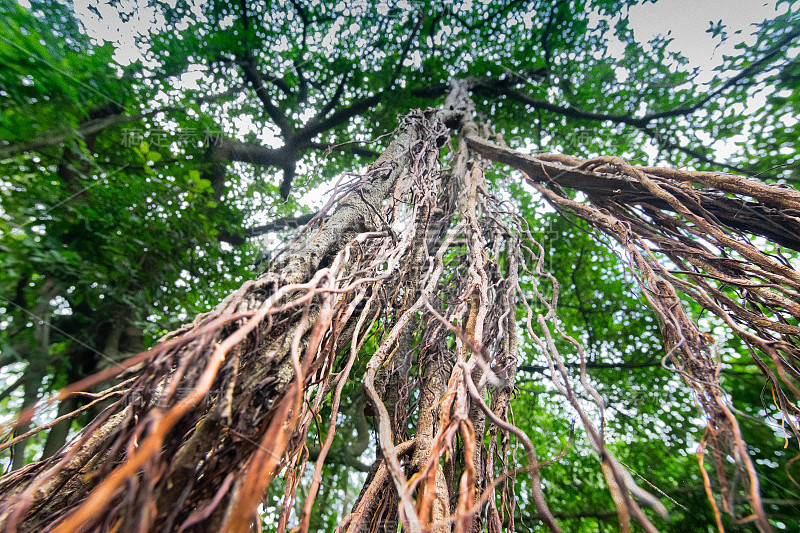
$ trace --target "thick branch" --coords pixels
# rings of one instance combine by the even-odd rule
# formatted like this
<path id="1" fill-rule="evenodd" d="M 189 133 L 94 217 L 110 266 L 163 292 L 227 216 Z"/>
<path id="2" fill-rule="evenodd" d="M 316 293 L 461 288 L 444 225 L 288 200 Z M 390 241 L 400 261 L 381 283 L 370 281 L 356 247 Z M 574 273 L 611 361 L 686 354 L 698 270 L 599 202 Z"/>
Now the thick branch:
<path id="1" fill-rule="evenodd" d="M 536 99 L 515 89 L 509 88 L 504 88 L 503 93 L 510 99 L 529 106 L 534 109 L 538 109 L 552 112 L 563 115 L 570 118 L 577 119 L 600 121 L 609 120 L 630 125 L 637 127 L 644 127 L 650 120 L 647 116 L 640 118 L 634 118 L 628 115 L 620 114 L 610 114 L 585 111 L 575 107 L 569 107 L 551 103 L 545 100 Z M 488 87 L 484 90 L 490 90 Z"/>
<path id="2" fill-rule="evenodd" d="M 252 237 L 259 236 L 270 232 L 300 227 L 306 224 L 315 217 L 317 213 L 299 215 L 298 217 L 284 217 L 267 224 L 250 228 L 247 232 L 247 236 Z"/>
<path id="3" fill-rule="evenodd" d="M 502 164 L 507 164 L 527 174 L 531 180 L 580 190 L 586 194 L 601 196 L 622 204 L 647 204 L 662 209 L 672 210 L 664 201 L 656 197 L 641 183 L 626 176 L 590 172 L 550 162 L 543 158 L 526 155 L 507 148 L 498 146 L 473 135 L 468 137 L 469 145 L 482 156 Z M 691 190 L 690 195 L 699 202 L 686 206 L 691 210 L 701 206 L 716 217 L 718 221 L 734 229 L 761 236 L 794 250 L 800 251 L 800 218 L 786 215 L 783 211 L 764 205 L 765 197 L 753 202 L 698 190 Z M 788 190 L 771 188 L 776 195 L 781 194 L 785 200 L 793 205 L 795 194 Z M 709 174 L 685 172 L 685 180 L 697 181 L 698 176 Z"/>
<path id="4" fill-rule="evenodd" d="M 258 70 L 253 59 L 249 57 L 240 62 L 246 79 L 253 87 L 266 113 L 278 127 L 286 140 L 290 140 L 293 133 L 293 129 L 288 119 L 273 102 L 266 87 L 264 78 Z"/>
<path id="5" fill-rule="evenodd" d="M 260 145 L 242 142 L 234 139 L 219 137 L 214 140 L 214 145 L 212 151 L 215 158 L 224 160 L 244 162 L 257 165 L 284 166 L 294 161 L 292 152 L 284 148 L 271 148 Z"/>

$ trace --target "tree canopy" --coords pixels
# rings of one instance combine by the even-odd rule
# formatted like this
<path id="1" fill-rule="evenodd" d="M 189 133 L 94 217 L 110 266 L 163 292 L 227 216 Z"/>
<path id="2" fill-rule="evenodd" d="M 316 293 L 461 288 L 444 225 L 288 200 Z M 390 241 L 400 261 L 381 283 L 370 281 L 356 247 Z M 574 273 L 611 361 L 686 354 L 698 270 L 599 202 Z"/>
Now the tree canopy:
<path id="1" fill-rule="evenodd" d="M 644 42 L 630 25 L 631 1 L 553 2 L 161 2 L 93 4 L 79 16 L 70 1 L 3 2 L 0 29 L 0 408 L 3 418 L 0 524 L 23 531 L 248 530 L 359 530 L 679 531 L 800 529 L 798 405 L 800 370 L 800 176 L 797 160 L 800 105 L 800 15 L 792 2 L 777 2 L 772 16 L 741 37 L 711 20 L 708 32 L 723 50 L 713 71 L 700 71 L 664 35 Z"/>

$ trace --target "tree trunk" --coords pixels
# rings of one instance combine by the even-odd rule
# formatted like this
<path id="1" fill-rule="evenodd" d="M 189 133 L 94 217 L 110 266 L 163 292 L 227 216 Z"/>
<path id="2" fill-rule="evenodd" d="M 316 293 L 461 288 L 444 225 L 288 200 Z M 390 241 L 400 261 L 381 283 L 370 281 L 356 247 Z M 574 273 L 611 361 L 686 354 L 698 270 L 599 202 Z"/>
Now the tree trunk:
<path id="1" fill-rule="evenodd" d="M 45 377 L 49 360 L 50 330 L 50 300 L 55 292 L 55 286 L 50 282 L 45 282 L 39 291 L 36 304 L 31 315 L 34 325 L 34 339 L 35 345 L 32 350 L 27 346 L 28 352 L 25 357 L 28 362 L 20 382 L 23 389 L 23 412 L 32 408 L 40 398 L 40 388 Z M 25 452 L 28 440 L 25 437 L 12 446 L 12 455 L 11 470 L 16 470 L 22 467 L 26 462 Z M 15 434 L 23 434 L 31 428 L 31 422 L 22 417 L 22 423 L 15 428 Z"/>

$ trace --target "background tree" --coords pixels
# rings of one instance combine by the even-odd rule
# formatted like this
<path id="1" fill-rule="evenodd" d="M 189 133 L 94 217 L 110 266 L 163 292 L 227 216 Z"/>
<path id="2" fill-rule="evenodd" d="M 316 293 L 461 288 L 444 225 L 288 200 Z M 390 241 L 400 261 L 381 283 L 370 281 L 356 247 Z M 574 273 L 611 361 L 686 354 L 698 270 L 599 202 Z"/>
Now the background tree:
<path id="1" fill-rule="evenodd" d="M 604 487 L 624 484 L 627 469 L 666 493 L 673 521 L 657 527 L 682 531 L 726 519 L 709 507 L 693 451 L 706 426 L 691 398 L 720 399 L 661 366 L 665 348 L 676 358 L 694 317 L 722 356 L 721 379 L 732 400 L 769 516 L 791 527 L 797 499 L 783 432 L 758 420 L 779 411 L 791 430 L 797 415 L 774 374 L 794 392 L 796 348 L 742 343 L 722 329 L 722 322 L 692 290 L 699 278 L 684 277 L 687 316 L 675 333 L 666 302 L 645 301 L 659 267 L 632 260 L 645 288 L 638 290 L 616 256 L 625 245 L 594 240 L 585 230 L 621 239 L 609 215 L 636 228 L 634 234 L 662 246 L 665 261 L 727 283 L 700 287 L 765 340 L 797 346 L 796 288 L 792 277 L 768 262 L 741 273 L 728 264 L 684 262 L 694 235 L 640 188 L 594 176 L 594 185 L 559 166 L 562 178 L 538 174 L 524 157 L 482 145 L 447 139 L 442 126 L 463 129 L 474 115 L 511 147 L 588 156 L 612 154 L 647 163 L 643 144 L 656 142 L 659 162 L 718 171 L 701 139 L 728 140 L 750 127 L 753 141 L 727 165 L 767 183 L 796 181 L 796 136 L 786 117 L 797 115 L 797 14 L 788 7 L 758 30 L 755 44 L 726 59 L 709 86 L 696 85 L 684 58 L 668 51 L 668 40 L 637 43 L 624 15 L 625 3 L 459 6 L 416 4 L 371 7 L 249 4 L 150 4 L 161 22 L 139 40 L 144 60 L 123 66 L 112 60 L 113 47 L 90 42 L 69 11 L 46 4 L 6 8 L 3 47 L 3 165 L 10 179 L 4 190 L 3 354 L 9 385 L 3 394 L 7 407 L 31 405 L 38 397 L 114 364 L 221 299 L 224 294 L 265 267 L 251 268 L 265 245 L 254 237 L 305 224 L 322 205 L 313 198 L 341 172 L 358 171 L 359 180 L 339 182 L 333 197 L 350 196 L 335 212 L 330 202 L 313 220 L 305 244 L 295 246 L 254 284 L 247 283 L 224 305 L 148 355 L 148 365 L 130 370 L 137 382 L 113 405 L 114 389 L 82 410 L 81 424 L 102 413 L 80 442 L 98 458 L 82 465 L 96 473 L 104 454 L 136 472 L 134 456 L 147 461 L 130 497 L 109 498 L 99 527 L 133 527 L 134 523 L 203 529 L 247 516 L 273 460 L 283 457 L 288 490 L 271 485 L 264 499 L 265 523 L 332 529 L 354 504 L 357 471 L 370 471 L 361 502 L 382 502 L 359 519 L 377 528 L 416 518 L 388 481 L 421 470 L 445 421 L 424 418 L 442 400 L 421 394 L 446 384 L 458 353 L 487 355 L 498 377 L 484 383 L 501 417 L 512 394 L 517 425 L 528 434 L 541 457 L 564 456 L 541 472 L 550 509 L 567 531 L 642 517 L 622 490 L 615 501 Z M 718 225 L 755 235 L 762 250 L 796 259 L 797 233 L 791 200 L 770 200 L 697 174 L 674 174 L 688 183 L 667 191 L 681 206 L 695 197 Z M 499 469 L 526 463 L 522 449 L 507 448 L 515 436 L 484 420 L 473 395 L 466 420 L 449 438 L 453 447 L 442 471 L 454 501 L 444 503 L 438 477 L 422 484 L 416 495 L 423 521 L 470 508 L 457 479 L 472 463 L 479 493 L 493 477 L 482 470 L 496 451 Z M 591 387 L 561 400 L 548 346 L 521 335 L 518 354 L 503 336 L 524 325 L 525 305 L 512 294 L 515 269 L 522 295 L 584 345 Z M 62 519 L 106 474 L 76 484 L 63 462 L 80 448 L 74 447 L 6 479 L 6 520 L 21 520 L 20 491 L 31 476 L 53 488 L 34 499 L 28 528 Z M 481 522 L 489 528 L 553 523 L 531 495 L 536 483 L 522 476 L 503 484 Z M 532 180 L 554 178 L 605 211 L 578 208 L 565 197 L 534 192 L 503 168 L 465 162 L 476 154 L 526 170 Z M 606 459 L 600 476 L 590 430 L 571 429 L 576 407 L 593 400 L 593 389 L 603 400 L 604 449 L 624 465 Z M 721 509 L 746 516 L 748 472 L 732 466 L 709 483 Z M 413 296 L 430 282 L 450 218 L 466 224 L 465 238 L 448 249 L 426 307 L 413 307 Z M 378 436 L 381 420 L 395 445 L 409 441 L 406 473 L 380 465 L 386 438 L 368 442 L 370 420 Z M 213 340 L 246 340 L 212 383 L 199 374 L 219 363 Z M 303 383 L 279 334 L 299 327 L 295 354 L 319 345 L 319 357 L 301 359 Z M 368 279 L 351 298 L 340 300 L 309 281 L 343 284 L 349 275 Z M 322 485 L 296 493 L 307 458 L 321 460 Z M 381 202 L 404 166 L 408 167 L 394 197 L 406 195 L 411 215 Z M 355 258 L 348 240 L 367 229 L 387 232 Z M 337 420 L 340 426 L 326 454 L 323 428 L 303 441 L 312 421 Z M 66 421 L 50 430 L 42 457 L 52 457 L 68 437 Z M 165 443 L 160 456 L 118 451 L 143 438 Z M 519 244 L 542 240 L 557 286 L 535 267 L 541 252 Z M 735 112 L 758 90 L 771 92 L 764 108 L 752 114 Z M 409 109 L 440 106 L 445 96 L 466 110 L 419 115 Z M 731 216 L 730 195 L 749 195 L 748 217 Z M 474 297 L 476 267 L 490 282 L 496 305 L 487 307 L 489 289 Z M 155 510 L 137 522 L 116 521 L 132 509 L 146 508 L 155 493 Z M 477 308 L 485 313 L 486 337 L 475 337 L 469 319 Z M 85 396 L 64 397 L 57 414 L 66 416 Z M 13 467 L 24 465 L 25 438 L 16 438 Z M 163 513 L 177 486 L 183 503 L 169 517 Z M 780 295 L 752 293 L 763 281 L 783 287 Z M 310 293 L 292 300 L 284 286 L 294 280 Z M 722 191 L 720 198 L 699 197 L 689 183 Z M 579 358 L 565 358 L 565 372 L 580 376 Z M 759 399 L 765 383 L 774 391 L 775 408 Z M 621 162 L 604 161 L 633 180 L 641 179 Z M 317 395 L 311 404 L 292 404 L 299 391 Z M 608 50 L 611 37 L 625 44 L 621 57 Z M 467 206 L 458 200 L 472 185 L 479 189 Z M 460 79 L 477 107 L 450 85 Z M 776 334 L 755 319 L 786 323 Z M 570 341 L 553 341 L 560 353 L 574 352 Z M 212 461 L 194 443 L 216 446 Z M 282 417 L 297 429 L 279 437 Z M 627 204 L 650 205 L 644 212 L 619 210 Z M 203 387 L 212 392 L 209 404 L 197 405 Z M 315 491 L 331 505 L 310 507 Z M 160 405 L 172 422 L 159 426 Z M 361 165 L 384 153 L 366 174 Z M 516 385 L 508 365 L 518 357 Z M 266 324 L 249 320 L 277 312 Z M 401 258 L 401 272 L 384 270 Z M 249 327 L 265 340 L 245 337 Z M 768 358 L 751 358 L 751 346 Z M 307 317 L 292 306 L 308 305 Z M 547 199 L 560 211 L 542 209 Z"/>

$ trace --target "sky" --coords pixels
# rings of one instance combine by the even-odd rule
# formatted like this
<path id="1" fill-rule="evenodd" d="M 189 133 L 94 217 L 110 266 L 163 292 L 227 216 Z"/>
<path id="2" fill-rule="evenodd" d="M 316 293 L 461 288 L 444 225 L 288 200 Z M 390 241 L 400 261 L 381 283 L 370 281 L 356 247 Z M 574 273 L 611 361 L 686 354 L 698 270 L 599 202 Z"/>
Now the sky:
<path id="1" fill-rule="evenodd" d="M 746 38 L 748 42 L 754 42 L 751 33 L 753 24 L 777 15 L 775 2 L 765 2 L 757 0 L 659 0 L 655 3 L 639 4 L 631 9 L 629 17 L 631 27 L 637 39 L 641 41 L 647 41 L 659 34 L 674 37 L 672 48 L 681 51 L 690 61 L 692 65 L 699 66 L 708 73 L 721 59 L 723 54 L 733 54 L 735 45 Z M 729 40 L 717 49 L 719 41 L 706 32 L 712 22 L 716 23 L 720 20 L 727 26 L 726 30 L 730 36 Z M 741 35 L 735 35 L 736 31 L 741 31 Z"/>

